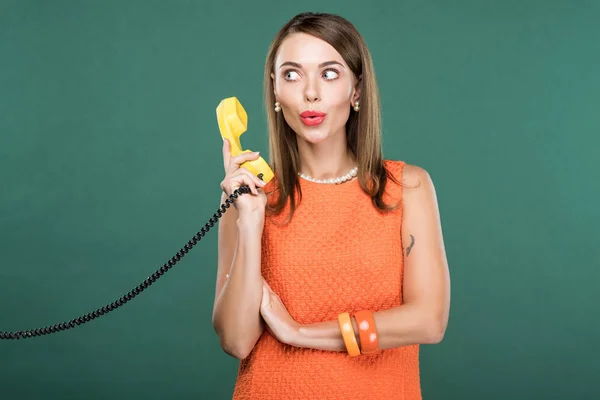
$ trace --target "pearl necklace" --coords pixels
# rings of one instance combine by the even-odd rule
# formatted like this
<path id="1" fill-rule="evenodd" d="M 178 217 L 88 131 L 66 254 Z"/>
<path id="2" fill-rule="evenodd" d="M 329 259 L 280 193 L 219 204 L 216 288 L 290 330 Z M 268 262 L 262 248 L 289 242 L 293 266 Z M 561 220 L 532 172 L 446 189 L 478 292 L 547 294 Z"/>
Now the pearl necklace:
<path id="1" fill-rule="evenodd" d="M 340 184 L 351 179 L 357 175 L 358 167 L 354 167 L 350 172 L 343 176 L 335 178 L 331 178 L 323 180 L 313 178 L 309 176 L 299 172 L 297 175 L 306 180 L 317 183 L 332 184 Z"/>

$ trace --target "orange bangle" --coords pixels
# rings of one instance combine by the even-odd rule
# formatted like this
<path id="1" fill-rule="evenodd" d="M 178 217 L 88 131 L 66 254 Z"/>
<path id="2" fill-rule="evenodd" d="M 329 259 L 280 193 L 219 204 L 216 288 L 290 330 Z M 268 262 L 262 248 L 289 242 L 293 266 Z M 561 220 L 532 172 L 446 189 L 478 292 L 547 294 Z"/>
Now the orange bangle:
<path id="1" fill-rule="evenodd" d="M 348 354 L 352 357 L 360 355 L 360 350 L 356 338 L 350 317 L 350 313 L 345 312 L 338 315 L 338 321 L 342 335 Z"/>
<path id="2" fill-rule="evenodd" d="M 366 310 L 355 312 L 354 315 L 359 332 L 361 350 L 362 354 L 373 353 L 379 351 L 378 342 L 378 335 L 375 322 L 372 311 Z"/>

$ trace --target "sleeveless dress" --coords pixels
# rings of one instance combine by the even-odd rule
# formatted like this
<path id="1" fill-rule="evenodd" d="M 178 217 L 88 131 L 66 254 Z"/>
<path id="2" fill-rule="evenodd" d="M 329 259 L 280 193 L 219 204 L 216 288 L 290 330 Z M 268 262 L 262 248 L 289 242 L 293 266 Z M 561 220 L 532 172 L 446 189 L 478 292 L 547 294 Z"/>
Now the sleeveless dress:
<path id="1" fill-rule="evenodd" d="M 290 223 L 283 225 L 289 205 L 277 217 L 266 217 L 262 240 L 262 274 L 274 292 L 278 294 L 291 315 L 298 323 L 305 324 L 335 320 L 340 312 L 353 312 L 365 309 L 375 311 L 385 310 L 402 304 L 403 255 L 401 234 L 402 207 L 389 214 L 380 213 L 372 204 L 369 197 L 362 192 L 357 179 L 339 185 L 321 184 L 300 179 L 302 198 Z M 399 399 L 408 400 L 421 399 L 418 344 L 384 350 L 374 354 L 349 357 L 346 352 L 328 351 L 296 347 L 282 344 L 265 329 L 249 356 L 240 363 L 233 395 L 234 400 L 339 399 Z M 402 187 L 388 180 L 384 201 L 394 203 L 402 199 Z M 401 183 L 404 161 L 385 160 L 385 166 Z M 274 178 L 265 189 L 269 190 Z"/>

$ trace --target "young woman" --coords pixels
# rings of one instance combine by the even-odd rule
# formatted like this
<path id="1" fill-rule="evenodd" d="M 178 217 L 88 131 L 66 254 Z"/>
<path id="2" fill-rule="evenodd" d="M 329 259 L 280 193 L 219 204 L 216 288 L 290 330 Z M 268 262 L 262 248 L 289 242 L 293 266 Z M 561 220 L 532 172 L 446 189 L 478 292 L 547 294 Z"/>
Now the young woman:
<path id="1" fill-rule="evenodd" d="M 233 399 L 420 399 L 419 345 L 441 342 L 449 316 L 450 281 L 437 202 L 433 183 L 425 169 L 397 160 L 384 160 L 382 152 L 379 96 L 371 58 L 364 41 L 353 25 L 343 18 L 328 14 L 303 13 L 294 17 L 278 33 L 269 49 L 265 66 L 265 94 L 268 112 L 271 164 L 275 177 L 266 185 L 239 165 L 259 155 L 246 153 L 231 159 L 227 140 L 223 145 L 225 173 L 221 203 L 242 184 L 250 187 L 253 193 L 241 195 L 221 220 L 219 227 L 218 270 L 212 322 L 225 352 L 241 360 Z"/>

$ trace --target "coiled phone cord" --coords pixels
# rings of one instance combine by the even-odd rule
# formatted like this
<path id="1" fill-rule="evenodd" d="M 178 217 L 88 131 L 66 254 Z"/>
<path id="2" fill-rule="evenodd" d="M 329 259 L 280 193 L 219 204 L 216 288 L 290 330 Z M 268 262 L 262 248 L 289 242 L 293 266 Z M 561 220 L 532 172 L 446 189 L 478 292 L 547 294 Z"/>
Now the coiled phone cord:
<path id="1" fill-rule="evenodd" d="M 131 300 L 147 288 L 175 265 L 211 228 L 240 195 L 250 193 L 250 188 L 247 186 L 242 186 L 233 192 L 213 215 L 201 230 L 196 234 L 188 242 L 178 253 L 156 271 L 128 293 L 117 300 L 98 309 L 68 322 L 64 322 L 41 328 L 12 332 L 0 331 L 0 339 L 19 339 L 45 335 L 69 329 L 85 323 L 116 309 Z M 258 174 L 259 179 L 262 179 L 262 174 Z"/>

